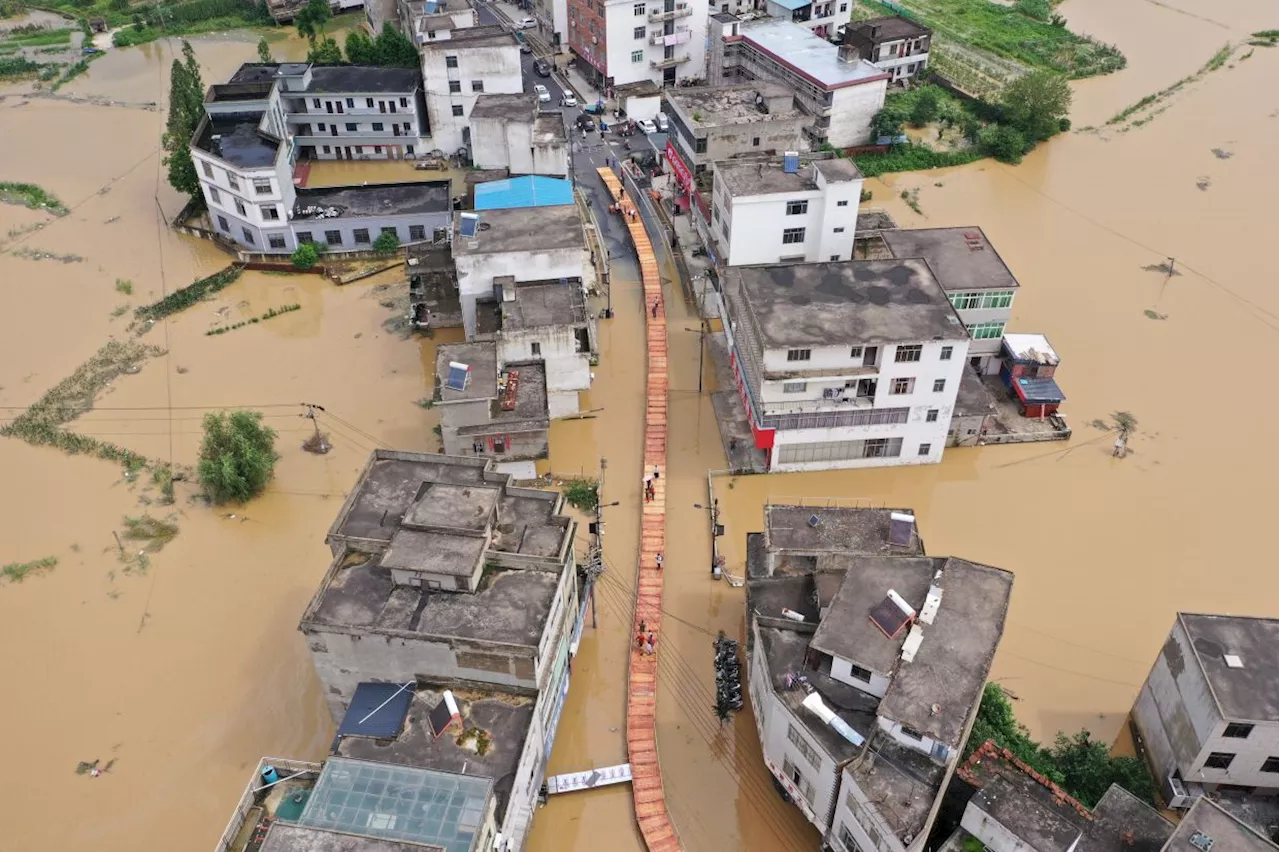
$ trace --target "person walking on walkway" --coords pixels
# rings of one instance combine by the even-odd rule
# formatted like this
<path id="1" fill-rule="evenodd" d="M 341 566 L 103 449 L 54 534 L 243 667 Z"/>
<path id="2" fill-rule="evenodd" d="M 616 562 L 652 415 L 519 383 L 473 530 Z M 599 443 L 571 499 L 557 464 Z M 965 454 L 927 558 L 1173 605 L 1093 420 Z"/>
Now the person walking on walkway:
<path id="1" fill-rule="evenodd" d="M 651 501 L 653 497 L 653 488 L 651 476 L 646 475 L 643 480 L 644 493 L 645 501 L 646 503 Z"/>
<path id="2" fill-rule="evenodd" d="M 656 298 L 651 307 L 651 316 L 656 319 L 658 311 L 659 302 Z"/>
<path id="3" fill-rule="evenodd" d="M 645 643 L 645 653 L 648 655 L 653 655 L 655 651 L 656 640 L 653 633 L 649 631 Z"/>
<path id="4" fill-rule="evenodd" d="M 652 476 L 655 481 L 660 479 L 660 473 L 659 466 L 655 463 Z"/>
<path id="5" fill-rule="evenodd" d="M 655 558 L 655 562 L 657 570 L 661 571 L 663 567 L 664 559 L 662 552 L 658 552 Z"/>

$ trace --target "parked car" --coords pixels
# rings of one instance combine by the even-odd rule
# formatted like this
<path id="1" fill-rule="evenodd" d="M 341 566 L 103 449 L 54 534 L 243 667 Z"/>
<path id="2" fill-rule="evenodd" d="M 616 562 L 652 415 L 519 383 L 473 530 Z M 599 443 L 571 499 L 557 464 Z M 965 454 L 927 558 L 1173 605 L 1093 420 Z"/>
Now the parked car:
<path id="1" fill-rule="evenodd" d="M 521 41 L 519 48 L 520 53 L 525 54 L 532 54 L 533 52 L 532 46 L 526 41 Z"/>
<path id="2" fill-rule="evenodd" d="M 548 103 L 551 101 L 551 97 L 547 88 L 547 87 L 541 84 L 536 84 L 533 88 L 536 95 L 537 95 L 539 103 Z"/>
<path id="3" fill-rule="evenodd" d="M 531 17 L 525 17 L 516 22 L 516 27 L 523 29 L 531 29 L 537 27 L 537 21 Z"/>
<path id="4" fill-rule="evenodd" d="M 643 119 L 637 122 L 638 128 L 646 135 L 652 134 L 658 132 L 657 127 L 653 121 L 648 119 Z"/>
<path id="5" fill-rule="evenodd" d="M 663 133 L 667 133 L 669 129 L 669 123 L 668 118 L 665 113 L 659 112 L 655 117 L 654 122 L 658 130 Z"/>
<path id="6" fill-rule="evenodd" d="M 534 65 L 534 70 L 537 75 L 546 78 L 551 77 L 551 66 L 546 60 L 538 60 Z"/>
<path id="7" fill-rule="evenodd" d="M 575 122 L 577 127 L 584 132 L 590 132 L 595 130 L 595 122 L 593 118 L 584 112 L 578 115 Z"/>
<path id="8" fill-rule="evenodd" d="M 565 107 L 577 107 L 578 103 L 575 95 L 568 92 L 562 94 L 560 101 L 560 106 Z"/>

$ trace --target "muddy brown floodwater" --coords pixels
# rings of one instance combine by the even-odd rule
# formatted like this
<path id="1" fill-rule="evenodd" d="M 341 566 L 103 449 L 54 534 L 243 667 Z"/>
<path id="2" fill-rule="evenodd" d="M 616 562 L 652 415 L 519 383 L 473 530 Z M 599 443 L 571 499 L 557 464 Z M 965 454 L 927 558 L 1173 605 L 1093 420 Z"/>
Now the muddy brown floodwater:
<path id="1" fill-rule="evenodd" d="M 1065 445 L 954 449 L 938 467 L 715 480 L 731 572 L 740 573 L 744 535 L 759 528 L 764 501 L 837 499 L 915 508 L 930 548 L 1015 570 L 1013 606 L 993 675 L 1018 695 L 1018 715 L 1039 737 L 1082 726 L 1113 739 L 1176 609 L 1276 614 L 1276 427 L 1251 405 L 1277 356 L 1277 51 L 1260 48 L 1179 91 L 1147 125 L 1063 134 L 1014 168 L 990 162 L 869 182 L 875 200 L 907 226 L 981 224 L 1024 286 L 1015 305 L 1016 328 L 1046 333 L 1064 358 L 1061 374 L 1075 436 Z M 0 439 L 0 564 L 57 556 L 53 572 L 0 587 L 0 726 L 11 732 L 0 782 L 0 850 L 134 849 L 140 837 L 169 848 L 208 849 L 259 756 L 322 757 L 333 732 L 296 621 L 330 559 L 321 537 L 369 451 L 377 445 L 434 451 L 433 414 L 414 403 L 429 392 L 435 342 L 385 331 L 388 274 L 338 289 L 314 277 L 253 274 L 151 331 L 143 340 L 169 350 L 113 384 L 73 428 L 157 457 L 192 463 L 205 410 L 258 405 L 280 434 L 281 461 L 269 493 L 240 510 L 207 510 L 181 482 L 174 507 L 139 505 L 156 494 L 107 463 Z M 11 419 L 112 338 L 127 336 L 120 306 L 144 304 L 227 263 L 211 245 L 172 235 L 159 219 L 182 204 L 165 184 L 157 150 L 163 112 L 15 97 L 23 86 L 0 87 L 0 179 L 38 182 L 74 208 L 61 220 L 13 206 L 0 207 L 2 246 L 82 255 L 72 264 L 0 254 L 0 421 Z M 668 804 L 689 849 L 814 850 L 818 835 L 771 790 L 748 709 L 721 727 L 712 714 L 711 638 L 718 629 L 743 637 L 742 592 L 708 579 L 707 472 L 725 464 L 708 397 L 696 392 L 697 323 L 672 291 L 669 525 L 658 733 Z M 615 281 L 616 318 L 601 325 L 602 360 L 584 404 L 596 417 L 554 424 L 549 468 L 558 474 L 594 473 L 606 457 L 606 574 L 598 592 L 598 628 L 585 633 L 549 772 L 624 761 L 623 683 L 638 530 L 643 366 L 639 282 Z M 1131 62 L 1122 74 L 1076 83 L 1075 126 L 1090 126 L 1196 70 L 1222 45 L 1275 25 L 1274 3 L 1136 2 L 1069 0 L 1059 8 L 1073 26 L 1119 46 Z M 534 823 L 531 850 L 640 849 L 628 790 L 618 787 L 554 798 Z M 62 91 L 132 104 L 164 100 L 175 44 L 158 43 L 109 54 Z M 129 514 L 175 515 L 180 532 L 143 573 L 124 573 L 112 534 Z M 255 56 L 256 33 L 193 39 L 208 84 Z M 1106 436 L 1087 424 L 1123 408 L 1141 421 L 1129 459 L 1112 460 Z M 295 403 L 320 402 L 335 451 L 315 458 L 298 449 L 311 428 Z M 302 310 L 224 335 L 205 337 L 207 328 L 293 302 Z M 117 760 L 101 779 L 75 775 L 77 761 Z M 1170 256 L 1184 273 L 1171 279 L 1143 269 Z M 293 38 L 273 45 L 278 57 L 299 58 L 304 47 Z M 919 189 L 920 216 L 896 201 L 902 189 Z M 132 296 L 115 290 L 117 278 L 133 282 Z"/>

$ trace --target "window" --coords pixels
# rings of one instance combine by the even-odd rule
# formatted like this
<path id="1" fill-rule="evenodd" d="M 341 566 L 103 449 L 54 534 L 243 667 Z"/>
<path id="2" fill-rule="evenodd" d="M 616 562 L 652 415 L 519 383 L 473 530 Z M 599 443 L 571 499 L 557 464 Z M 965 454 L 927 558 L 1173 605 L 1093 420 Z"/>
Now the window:
<path id="1" fill-rule="evenodd" d="M 313 243 L 313 236 L 311 232 L 307 231 L 300 231 L 295 235 L 299 244 L 309 244 Z"/>
<path id="2" fill-rule="evenodd" d="M 643 50 L 638 50 L 631 53 L 631 61 L 634 63 L 639 63 L 643 61 Z"/>
<path id="3" fill-rule="evenodd" d="M 262 205 L 260 208 L 261 214 L 264 220 L 277 221 L 280 219 L 278 208 L 274 205 Z"/>
<path id="4" fill-rule="evenodd" d="M 406 145 L 406 153 L 411 156 L 415 155 L 414 145 Z"/>
<path id="5" fill-rule="evenodd" d="M 368 229 L 362 228 L 353 229 L 353 237 L 354 241 L 357 245 L 370 243 L 370 235 Z"/>
<path id="6" fill-rule="evenodd" d="M 805 228 L 801 227 L 799 228 L 789 228 L 783 229 L 783 236 L 782 240 L 783 244 L 796 244 L 805 242 Z"/>
<path id="7" fill-rule="evenodd" d="M 939 414 L 939 409 L 929 409 L 926 414 L 926 422 L 931 422 L 929 423 L 937 422 Z"/>
<path id="8" fill-rule="evenodd" d="M 228 173 L 227 178 L 228 184 L 231 189 L 236 191 L 240 191 L 239 182 L 235 175 Z"/>
<path id="9" fill-rule="evenodd" d="M 888 458 L 900 456 L 902 438 L 887 439 L 882 437 L 876 439 L 869 439 L 863 442 L 863 458 Z"/>
<path id="10" fill-rule="evenodd" d="M 905 725 L 900 725 L 899 727 L 900 731 L 905 737 L 919 741 L 923 739 L 923 735 L 919 732 Z M 921 453 L 922 456 L 927 453 Z M 921 445 L 926 447 L 929 445 Z"/>
<path id="11" fill-rule="evenodd" d="M 787 351 L 787 359 L 789 362 L 802 361 L 809 361 L 811 358 L 811 349 L 792 349 Z"/>
<path id="12" fill-rule="evenodd" d="M 351 132 L 358 132 L 358 123 L 346 123 L 345 126 L 346 131 Z"/>
<path id="13" fill-rule="evenodd" d="M 806 214 L 808 210 L 808 200 L 802 200 L 800 201 L 788 201 L 786 207 L 786 215 L 795 215 Z"/>
<path id="14" fill-rule="evenodd" d="M 752 137 L 752 147 L 759 147 L 761 142 L 760 137 Z"/>
<path id="15" fill-rule="evenodd" d="M 842 233 L 846 230 L 845 229 L 842 225 L 842 227 L 835 227 L 833 230 L 834 233 Z"/>
<path id="16" fill-rule="evenodd" d="M 849 202 L 846 200 L 838 200 L 836 207 L 847 207 Z"/>
<path id="17" fill-rule="evenodd" d="M 268 236 L 268 241 L 271 248 L 276 249 L 284 249 L 286 246 L 286 242 L 284 236 L 279 234 L 272 234 Z"/>
<path id="18" fill-rule="evenodd" d="M 1204 763 L 1204 768 L 1211 769 L 1228 770 L 1235 756 L 1231 753 L 1212 752 Z"/>
<path id="19" fill-rule="evenodd" d="M 215 187 L 208 187 L 209 200 L 215 203 L 220 203 L 220 195 L 218 191 Z"/>
<path id="20" fill-rule="evenodd" d="M 694 143 L 694 153 L 706 153 L 708 142 L 704 136 L 700 138 L 695 138 Z"/>
<path id="21" fill-rule="evenodd" d="M 995 321 L 975 324 L 965 326 L 973 340 L 998 339 L 1003 335 L 1004 322 Z"/>
<path id="22" fill-rule="evenodd" d="M 841 3 L 838 10 L 842 13 L 846 12 L 848 8 L 848 3 Z"/>
<path id="23" fill-rule="evenodd" d="M 868 683 L 871 681 L 872 673 L 869 669 L 864 668 L 856 664 L 850 663 L 850 673 L 852 678 Z"/>
<path id="24" fill-rule="evenodd" d="M 1238 738 L 1243 739 L 1248 737 L 1253 729 L 1253 725 L 1241 723 L 1229 723 L 1223 732 L 1222 736 L 1228 738 Z"/>
<path id="25" fill-rule="evenodd" d="M 914 384 L 914 378 L 896 378 L 891 381 L 890 395 L 899 395 L 908 394 L 912 392 Z"/>
<path id="26" fill-rule="evenodd" d="M 869 458 L 894 458 L 900 455 L 902 442 L 901 438 L 886 439 L 820 442 L 797 444 L 784 444 L 776 450 L 778 464 L 790 464 L 864 459 Z"/>
<path id="27" fill-rule="evenodd" d="M 790 779 L 806 802 L 811 804 L 813 796 L 813 789 L 811 784 L 807 780 L 799 769 L 788 758 L 784 760 L 783 770 L 786 777 Z"/>
<path id="28" fill-rule="evenodd" d="M 1260 771 L 1264 773 L 1277 773 L 1280 769 L 1280 758 L 1274 757 L 1268 757 L 1262 765 Z"/>
<path id="29" fill-rule="evenodd" d="M 990 291 L 969 291 L 949 294 L 949 298 L 956 310 L 989 309 L 1009 308 L 1015 292 L 1011 290 L 992 290 Z"/>
<path id="30" fill-rule="evenodd" d="M 313 98 L 313 108 L 317 109 L 321 108 L 321 100 L 318 98 Z"/>
<path id="31" fill-rule="evenodd" d="M 354 98 L 346 98 L 346 104 L 347 108 L 354 108 Z"/>
<path id="32" fill-rule="evenodd" d="M 951 360 L 954 349 L 954 347 L 949 345 L 941 347 L 939 360 L 946 361 Z"/>
<path id="33" fill-rule="evenodd" d="M 821 760 L 817 751 L 804 738 L 798 729 L 793 725 L 789 725 L 787 737 L 790 743 L 795 746 L 799 754 L 815 769 L 820 768 L 821 764 Z"/>
<path id="34" fill-rule="evenodd" d="M 255 245 L 255 242 L 253 234 L 248 228 L 242 228 L 242 232 L 245 242 L 251 245 Z"/>
<path id="35" fill-rule="evenodd" d="M 531 353 L 532 357 L 541 357 L 541 349 L 540 342 L 531 342 Z"/>
<path id="36" fill-rule="evenodd" d="M 839 828 L 838 838 L 841 844 L 847 852 L 862 852 L 861 848 L 856 842 L 846 827 L 842 823 Z"/>
<path id="37" fill-rule="evenodd" d="M 953 305 L 958 310 L 976 309 L 981 304 L 982 294 L 979 292 L 963 292 L 950 294 L 949 298 Z"/>
<path id="38" fill-rule="evenodd" d="M 236 211 L 242 216 L 246 216 L 247 214 L 245 206 L 239 199 L 234 199 L 234 203 Z"/>
<path id="39" fill-rule="evenodd" d="M 254 188 L 255 194 L 271 194 L 272 188 L 270 180 L 266 179 L 254 179 Z"/>
<path id="40" fill-rule="evenodd" d="M 862 364 L 864 366 L 872 367 L 877 366 L 879 346 L 869 346 L 864 348 Z"/>
<path id="41" fill-rule="evenodd" d="M 474 93 L 484 93 L 484 84 L 482 80 L 473 80 L 471 83 L 471 91 Z"/>
<path id="42" fill-rule="evenodd" d="M 326 230 L 325 235 L 326 243 L 331 246 L 342 246 L 342 235 L 340 230 Z"/>
<path id="43" fill-rule="evenodd" d="M 403 131 L 407 134 L 411 132 L 411 122 L 403 122 Z"/>
<path id="44" fill-rule="evenodd" d="M 981 307 L 985 309 L 1002 308 L 1010 308 L 1014 293 L 1010 290 L 1004 291 L 988 291 L 983 294 Z"/>
<path id="45" fill-rule="evenodd" d="M 636 3 L 633 7 L 633 16 L 644 16 L 646 12 L 646 4 L 642 3 Z"/>
<path id="46" fill-rule="evenodd" d="M 373 146 L 373 150 L 375 154 L 379 154 L 379 156 L 382 152 L 382 146 Z"/>
<path id="47" fill-rule="evenodd" d="M 399 100 L 399 105 L 403 108 L 408 108 L 408 99 L 402 96 Z"/>
<path id="48" fill-rule="evenodd" d="M 409 228 L 410 241 L 420 241 L 425 240 L 425 226 L 421 225 L 410 225 Z"/>
<path id="49" fill-rule="evenodd" d="M 208 179 L 214 179 L 214 173 L 212 168 L 209 163 L 205 162 L 201 163 L 203 172 Z"/>
<path id="50" fill-rule="evenodd" d="M 800 381 L 802 382 L 787 382 L 783 384 L 783 392 L 790 394 L 804 392 L 807 388 L 807 382 Z"/>
<path id="51" fill-rule="evenodd" d="M 834 254 L 829 256 L 829 261 L 833 262 L 837 262 L 841 259 L 839 254 Z"/>
<path id="52" fill-rule="evenodd" d="M 366 98 L 366 108 L 372 109 L 374 106 L 374 98 Z"/>
<path id="53" fill-rule="evenodd" d="M 922 352 L 922 345 L 917 344 L 915 345 L 900 345 L 896 347 L 894 360 L 899 363 L 908 362 L 916 362 L 920 361 Z"/>
<path id="54" fill-rule="evenodd" d="M 325 132 L 327 128 L 325 123 L 320 123 L 316 126 L 318 126 L 318 130 L 321 132 Z"/>
<path id="55" fill-rule="evenodd" d="M 384 125 L 380 122 L 372 123 L 372 127 L 373 131 L 377 131 L 380 132 L 384 130 Z"/>
<path id="56" fill-rule="evenodd" d="M 331 154 L 331 146 L 325 145 L 321 147 L 324 154 Z"/>
<path id="57" fill-rule="evenodd" d="M 398 233 L 396 228 L 392 226 L 385 226 L 380 228 L 380 234 L 389 234 L 398 238 Z"/>
<path id="58" fill-rule="evenodd" d="M 356 154 L 362 154 L 363 152 L 363 146 L 355 146 L 354 150 Z"/>
<path id="59" fill-rule="evenodd" d="M 224 216 L 218 216 L 218 222 L 221 230 L 229 233 L 230 229 L 228 221 Z"/>
<path id="60" fill-rule="evenodd" d="M 644 39 L 646 31 L 644 26 L 635 27 L 633 31 L 633 39 Z"/>
<path id="61" fill-rule="evenodd" d="M 452 107 L 452 115 L 456 117 L 461 117 L 464 113 L 463 106 L 454 104 Z"/>
<path id="62" fill-rule="evenodd" d="M 458 59 L 456 55 L 452 55 L 450 56 L 446 56 L 445 59 L 446 68 L 458 68 Z"/>
<path id="63" fill-rule="evenodd" d="M 946 381 L 945 379 L 936 379 L 933 384 L 933 393 L 941 393 L 945 391 Z"/>

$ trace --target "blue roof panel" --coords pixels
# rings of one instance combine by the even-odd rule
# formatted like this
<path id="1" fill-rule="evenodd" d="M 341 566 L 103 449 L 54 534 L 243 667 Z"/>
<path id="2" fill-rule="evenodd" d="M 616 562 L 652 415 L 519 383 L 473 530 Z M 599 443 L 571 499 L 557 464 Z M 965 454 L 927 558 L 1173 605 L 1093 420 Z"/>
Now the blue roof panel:
<path id="1" fill-rule="evenodd" d="M 475 187 L 475 206 L 477 210 L 487 210 L 568 205 L 574 203 L 571 181 L 541 176 L 524 176 L 480 184 Z"/>
<path id="2" fill-rule="evenodd" d="M 1016 380 L 1016 390 L 1019 397 L 1023 402 L 1035 404 L 1041 403 L 1046 404 L 1065 402 L 1065 396 L 1053 378 L 1031 378 L 1021 377 Z"/>
<path id="3" fill-rule="evenodd" d="M 781 6 L 786 9 L 791 11 L 795 11 L 806 6 L 810 6 L 813 0 L 770 0 L 773 4 Z"/>
<path id="4" fill-rule="evenodd" d="M 404 685 L 395 683 L 361 683 L 357 687 L 347 711 L 337 732 L 339 736 L 363 736 L 381 739 L 391 739 L 399 735 L 414 694 L 413 684 Z"/>

